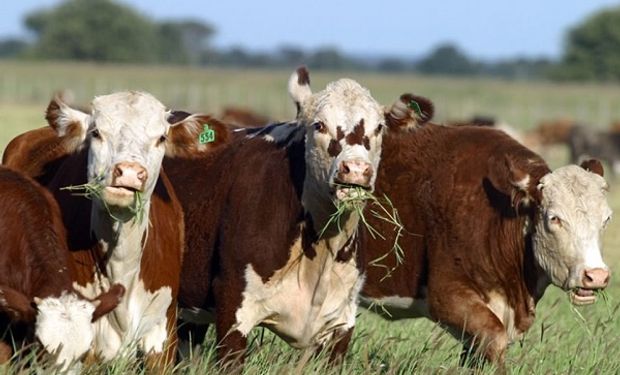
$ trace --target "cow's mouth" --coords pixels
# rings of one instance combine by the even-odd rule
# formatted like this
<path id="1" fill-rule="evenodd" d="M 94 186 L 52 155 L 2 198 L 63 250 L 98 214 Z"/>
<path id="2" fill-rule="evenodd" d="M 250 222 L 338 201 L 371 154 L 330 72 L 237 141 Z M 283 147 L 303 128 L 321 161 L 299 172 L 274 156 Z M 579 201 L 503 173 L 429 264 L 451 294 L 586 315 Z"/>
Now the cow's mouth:
<path id="1" fill-rule="evenodd" d="M 108 205 L 122 207 L 127 207 L 133 204 L 135 195 L 139 190 L 132 187 L 124 186 L 109 186 L 103 189 L 103 199 Z"/>
<path id="2" fill-rule="evenodd" d="M 577 305 L 586 305 L 594 303 L 596 300 L 596 292 L 601 289 L 590 289 L 578 287 L 573 289 L 569 293 L 569 297 L 572 304 Z"/>
<path id="3" fill-rule="evenodd" d="M 347 183 L 337 180 L 335 180 L 333 186 L 333 193 L 338 200 L 342 201 L 348 199 L 357 199 L 355 198 L 363 199 L 366 195 L 366 193 L 372 191 L 371 187 L 367 185 L 363 185 Z"/>

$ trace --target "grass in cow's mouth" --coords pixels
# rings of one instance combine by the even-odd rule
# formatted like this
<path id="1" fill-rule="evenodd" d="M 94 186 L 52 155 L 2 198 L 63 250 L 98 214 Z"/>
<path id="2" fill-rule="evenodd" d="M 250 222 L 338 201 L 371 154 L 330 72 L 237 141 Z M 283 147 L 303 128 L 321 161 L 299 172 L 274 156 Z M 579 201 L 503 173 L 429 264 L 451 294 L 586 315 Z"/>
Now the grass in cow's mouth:
<path id="1" fill-rule="evenodd" d="M 385 195 L 381 198 L 377 198 L 374 194 L 364 187 L 351 185 L 337 185 L 337 187 L 347 188 L 349 191 L 346 198 L 335 201 L 336 211 L 331 215 L 319 235 L 319 239 L 331 225 L 336 225 L 339 231 L 341 231 L 341 218 L 347 213 L 356 213 L 359 217 L 360 221 L 367 229 L 369 234 L 374 238 L 379 238 L 386 240 L 385 236 L 370 225 L 364 213 L 370 212 L 372 216 L 393 225 L 395 233 L 394 243 L 389 251 L 377 258 L 370 261 L 369 264 L 376 267 L 381 267 L 386 269 L 386 274 L 381 281 L 391 276 L 392 272 L 403 262 L 404 256 L 404 252 L 398 240 L 403 236 L 404 227 L 401 221 L 397 210 L 394 206 L 389 198 Z M 390 254 L 393 254 L 396 260 L 395 265 L 391 267 L 382 263 Z M 367 204 L 369 209 L 365 211 Z"/>
<path id="2" fill-rule="evenodd" d="M 106 211 L 111 218 L 116 221 L 123 221 L 114 215 L 107 204 L 103 199 L 103 192 L 105 188 L 102 182 L 104 177 L 98 177 L 93 180 L 95 181 L 79 185 L 72 185 L 61 188 L 60 190 L 64 190 L 71 191 L 73 195 L 78 196 L 85 197 L 86 199 L 93 200 L 95 199 L 103 203 L 103 205 Z M 134 204 L 128 208 L 138 224 L 141 224 L 144 218 L 146 207 L 143 193 L 139 191 L 134 191 Z"/>

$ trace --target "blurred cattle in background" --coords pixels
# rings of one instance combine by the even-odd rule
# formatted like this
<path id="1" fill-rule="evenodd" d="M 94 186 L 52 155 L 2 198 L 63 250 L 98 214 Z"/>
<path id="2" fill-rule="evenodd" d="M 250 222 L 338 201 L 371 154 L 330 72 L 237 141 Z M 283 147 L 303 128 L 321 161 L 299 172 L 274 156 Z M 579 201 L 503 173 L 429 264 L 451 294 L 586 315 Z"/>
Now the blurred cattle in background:
<path id="1" fill-rule="evenodd" d="M 496 129 L 502 131 L 507 134 L 514 139 L 521 143 L 526 145 L 527 141 L 526 140 L 519 130 L 516 129 L 512 126 L 507 123 L 502 121 L 498 121 L 495 117 L 487 115 L 474 115 L 471 119 L 467 120 L 449 120 L 444 123 L 445 125 L 454 126 L 468 126 L 487 127 Z"/>
<path id="2" fill-rule="evenodd" d="M 594 157 L 606 162 L 614 177 L 620 173 L 620 132 L 616 132 L 608 130 L 599 130 L 583 125 L 574 125 L 570 132 L 568 139 L 568 145 L 570 153 L 570 163 L 578 163 L 581 159 L 586 158 Z"/>
<path id="3" fill-rule="evenodd" d="M 620 120 L 619 120 L 612 122 L 609 129 L 611 133 L 620 133 Z"/>
<path id="4" fill-rule="evenodd" d="M 248 127 L 260 127 L 270 123 L 273 121 L 269 117 L 246 108 L 233 106 L 226 106 L 222 111 L 219 118 L 222 122 L 243 128 Z"/>

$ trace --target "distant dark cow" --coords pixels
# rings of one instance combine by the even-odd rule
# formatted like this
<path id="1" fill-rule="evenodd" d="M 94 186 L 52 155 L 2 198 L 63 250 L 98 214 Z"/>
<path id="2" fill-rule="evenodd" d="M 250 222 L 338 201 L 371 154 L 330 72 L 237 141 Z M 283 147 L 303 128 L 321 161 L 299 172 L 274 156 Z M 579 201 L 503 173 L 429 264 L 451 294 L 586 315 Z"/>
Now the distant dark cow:
<path id="1" fill-rule="evenodd" d="M 571 130 L 569 134 L 568 143 L 570 154 L 571 163 L 577 163 L 583 158 L 587 158 L 591 157 L 600 159 L 606 162 L 614 176 L 620 173 L 620 133 L 609 131 L 596 130 L 583 125 L 576 125 Z"/>
<path id="2" fill-rule="evenodd" d="M 63 220 L 68 231 L 68 244 L 77 265 L 76 286 L 82 294 L 89 297 L 109 288 L 110 283 L 121 283 L 128 291 L 114 312 L 97 321 L 93 352 L 99 358 L 108 360 L 120 354 L 134 354 L 136 349 L 146 354 L 150 364 L 163 365 L 173 360 L 176 346 L 176 297 L 178 292 L 183 243 L 184 225 L 181 207 L 165 174 L 160 167 L 163 156 L 188 156 L 209 151 L 228 140 L 228 132 L 223 125 L 207 116 L 193 115 L 171 125 L 167 120 L 176 117 L 148 93 L 124 92 L 94 98 L 91 115 L 72 109 L 58 99 L 52 100 L 47 111 L 48 122 L 60 138 L 52 139 L 48 130 L 37 129 L 13 140 L 4 155 L 4 163 L 17 169 L 25 170 L 46 181 L 46 187 L 53 192 L 61 207 Z M 76 194 L 75 187 L 89 187 L 90 200 Z M 38 153 L 37 150 L 52 150 L 48 153 Z"/>
<path id="3" fill-rule="evenodd" d="M 557 144 L 567 144 L 569 140 L 572 128 L 577 124 L 575 121 L 569 118 L 560 118 L 553 120 L 548 120 L 540 122 L 537 127 L 528 133 L 528 136 L 536 137 L 538 142 L 542 146 L 547 146 Z"/>
<path id="4" fill-rule="evenodd" d="M 367 236 L 363 250 L 369 263 L 362 295 L 364 304 L 377 306 L 376 311 L 391 319 L 426 317 L 439 323 L 465 345 L 464 355 L 474 354 L 503 367 L 507 345 L 521 337 L 534 322 L 535 306 L 549 284 L 567 290 L 574 304 L 594 303 L 595 291 L 607 287 L 610 273 L 601 256 L 602 234 L 612 212 L 606 200 L 608 186 L 603 177 L 600 163 L 592 161 L 581 167 L 572 165 L 551 171 L 541 158 L 503 133 L 492 129 L 476 127 L 448 127 L 429 124 L 404 134 L 390 132 L 384 137 L 382 158 L 376 184 L 376 196 L 387 195 L 396 208 L 405 228 L 399 241 L 405 252 L 404 261 L 386 278 L 386 268 L 373 266 L 374 260 L 389 254 L 381 264 L 389 269 L 396 266 L 395 256 L 390 255 L 395 236 L 394 226 L 367 213 L 368 224 L 385 236 L 386 240 Z"/>
<path id="5" fill-rule="evenodd" d="M 473 126 L 492 127 L 496 126 L 497 122 L 495 118 L 491 116 L 481 115 L 474 115 L 471 119 L 467 120 L 450 120 L 446 122 L 446 125 L 455 126 Z"/>
<path id="6" fill-rule="evenodd" d="M 298 122 L 265 127 L 205 158 L 196 160 L 166 159 L 164 165 L 180 197 L 187 224 L 187 244 L 179 297 L 183 320 L 203 325 L 215 319 L 219 358 L 230 360 L 244 351 L 250 330 L 259 325 L 266 326 L 295 348 L 318 347 L 331 341 L 334 345 L 333 356 L 343 353 L 347 348 L 355 321 L 358 293 L 363 282 L 364 255 L 356 247 L 358 215 L 351 207 L 345 208 L 340 223 L 327 224 L 338 203 L 355 197 L 357 186 L 372 191 L 380 157 L 382 136 L 387 126 L 407 126 L 426 116 L 427 102 L 419 97 L 420 115 L 406 105 L 412 98 L 406 96 L 387 115 L 366 89 L 350 79 L 342 79 L 329 84 L 325 90 L 312 95 L 307 71 L 300 68 L 289 81 L 289 91 L 299 109 Z"/>
<path id="7" fill-rule="evenodd" d="M 267 125 L 272 121 L 268 117 L 254 112 L 248 109 L 239 107 L 225 107 L 222 112 L 219 118 L 223 123 L 230 124 L 239 127 L 257 127 Z"/>
<path id="8" fill-rule="evenodd" d="M 5 335 L 0 344 L 0 362 L 7 362 L 12 356 L 12 343 L 22 344 L 33 341 L 32 332 L 48 353 L 55 354 L 55 362 L 64 370 L 76 367 L 74 363 L 90 350 L 95 334 L 93 322 L 117 306 L 124 292 L 124 287 L 117 285 L 90 301 L 74 291 L 72 284 L 76 271 L 67 246 L 60 211 L 52 195 L 33 180 L 7 168 L 0 167 L 0 254 L 0 331 Z"/>

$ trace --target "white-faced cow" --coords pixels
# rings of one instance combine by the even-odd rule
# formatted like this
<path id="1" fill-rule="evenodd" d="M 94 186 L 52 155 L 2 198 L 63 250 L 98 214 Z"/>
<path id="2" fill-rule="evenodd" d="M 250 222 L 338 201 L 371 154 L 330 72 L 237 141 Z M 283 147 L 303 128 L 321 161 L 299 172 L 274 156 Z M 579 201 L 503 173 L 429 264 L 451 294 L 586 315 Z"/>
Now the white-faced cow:
<path id="1" fill-rule="evenodd" d="M 125 352 L 134 353 L 136 348 L 145 354 L 152 365 L 169 364 L 174 357 L 176 345 L 176 301 L 182 257 L 184 226 L 182 211 L 169 181 L 160 167 L 164 155 L 174 156 L 199 154 L 227 141 L 229 133 L 222 127 L 216 140 L 201 137 L 205 130 L 214 131 L 220 125 L 201 115 L 194 115 L 172 125 L 167 121 L 171 115 L 158 100 L 148 94 L 139 92 L 122 92 L 95 98 L 92 104 L 92 114 L 87 114 L 71 108 L 58 99 L 52 100 L 47 111 L 48 123 L 61 138 L 51 140 L 49 132 L 40 129 L 23 135 L 12 141 L 4 155 L 4 163 L 18 169 L 27 170 L 35 177 L 40 177 L 54 194 L 61 207 L 63 219 L 68 232 L 68 243 L 77 264 L 76 288 L 84 295 L 91 298 L 108 289 L 111 283 L 120 283 L 127 289 L 126 294 L 114 312 L 97 321 L 94 342 L 94 354 L 105 361 Z M 75 194 L 76 187 L 84 188 L 90 199 Z M 27 147 L 30 140 L 35 147 Z"/>
<path id="2" fill-rule="evenodd" d="M 79 361 L 91 348 L 95 332 L 93 322 L 117 306 L 125 289 L 117 284 L 91 301 L 75 292 L 72 285 L 75 268 L 66 243 L 65 232 L 59 208 L 52 195 L 33 180 L 7 168 L 0 166 L 0 264 L 0 331 L 5 335 L 0 344 L 0 363 L 11 359 L 13 342 L 20 345 L 33 342 L 36 337 L 47 353 L 54 356 L 54 361 L 63 370 L 78 370 Z"/>
<path id="3" fill-rule="evenodd" d="M 600 163 L 592 161 L 582 167 L 572 165 L 551 171 L 541 158 L 502 132 L 493 129 L 474 127 L 446 127 L 429 124 L 402 134 L 390 133 L 384 137 L 381 167 L 377 178 L 376 193 L 390 197 L 406 227 L 400 242 L 405 252 L 404 263 L 395 268 L 390 277 L 384 279 L 385 268 L 367 267 L 367 279 L 362 293 L 364 303 L 378 303 L 391 319 L 426 317 L 440 323 L 465 344 L 465 353 L 474 353 L 502 367 L 507 345 L 520 337 L 533 324 L 536 303 L 550 284 L 569 292 L 573 304 L 594 303 L 596 290 L 607 287 L 610 272 L 601 257 L 602 233 L 612 213 L 606 201 L 607 184 L 603 178 Z M 366 236 L 365 252 L 369 261 L 389 253 L 396 233 L 392 225 L 368 215 L 370 225 L 385 235 L 387 240 Z M 396 264 L 395 257 L 388 256 L 384 265 L 392 269 Z"/>
<path id="4" fill-rule="evenodd" d="M 268 327 L 295 348 L 318 347 L 332 339 L 335 344 L 333 355 L 345 352 L 355 321 L 359 291 L 363 282 L 363 256 L 356 247 L 358 215 L 350 210 L 344 213 L 340 231 L 335 225 L 325 228 L 338 203 L 353 193 L 355 187 L 373 190 L 378 167 L 387 115 L 366 89 L 350 79 L 342 79 L 329 84 L 324 90 L 312 95 L 307 71 L 301 67 L 289 81 L 289 90 L 298 107 L 298 122 L 269 126 L 237 141 L 206 158 L 186 161 L 179 159 L 163 161 L 183 205 L 187 226 L 187 245 L 179 298 L 183 319 L 196 323 L 208 323 L 214 311 L 220 359 L 245 350 L 247 336 L 252 328 L 260 325 Z M 410 111 L 406 110 L 398 116 L 408 116 Z"/>

